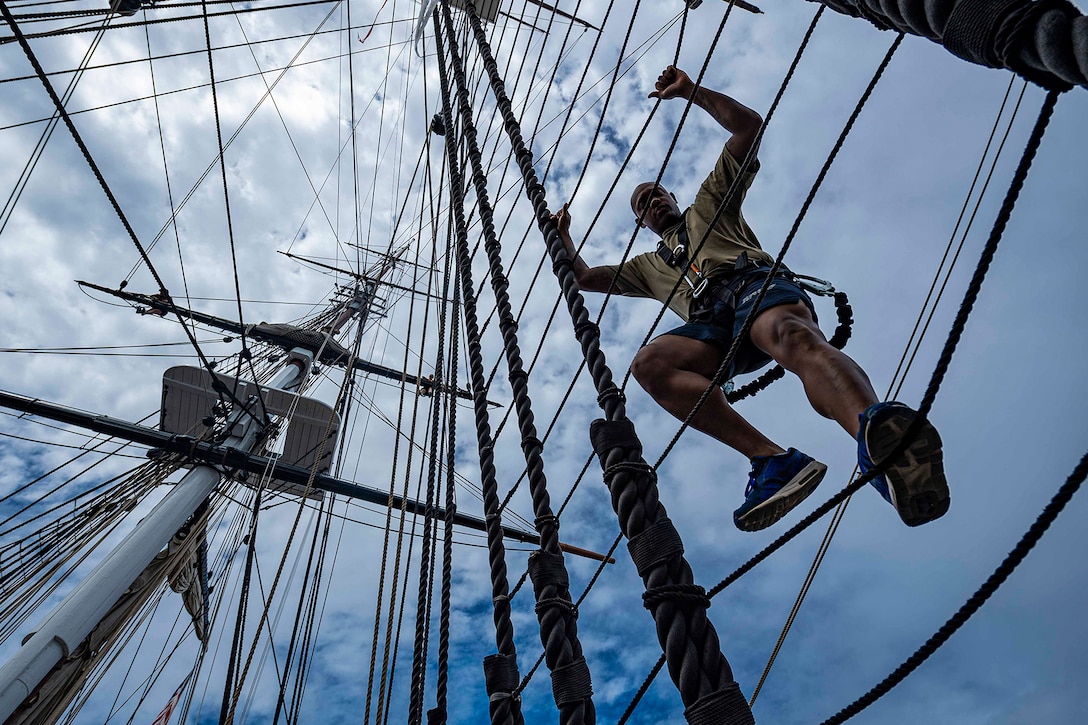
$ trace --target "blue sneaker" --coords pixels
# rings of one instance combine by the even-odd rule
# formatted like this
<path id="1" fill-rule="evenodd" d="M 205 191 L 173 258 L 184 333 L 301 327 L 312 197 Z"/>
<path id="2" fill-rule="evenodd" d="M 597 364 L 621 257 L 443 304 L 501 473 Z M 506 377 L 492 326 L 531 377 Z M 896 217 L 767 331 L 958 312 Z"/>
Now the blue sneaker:
<path id="1" fill-rule="evenodd" d="M 752 469 L 745 493 L 745 503 L 733 513 L 736 527 L 743 531 L 757 531 L 772 525 L 805 499 L 819 485 L 828 467 L 791 447 L 785 454 L 752 458 Z"/>
<path id="2" fill-rule="evenodd" d="M 918 526 L 943 516 L 949 508 L 950 496 L 943 468 L 942 442 L 936 429 L 926 420 L 916 438 L 897 459 L 888 464 L 883 475 L 876 476 L 870 483 L 893 506 L 907 526 Z M 861 424 L 858 435 L 858 462 L 861 473 L 865 474 L 887 459 L 915 417 L 917 412 L 899 402 L 884 402 L 872 405 L 858 416 Z"/>

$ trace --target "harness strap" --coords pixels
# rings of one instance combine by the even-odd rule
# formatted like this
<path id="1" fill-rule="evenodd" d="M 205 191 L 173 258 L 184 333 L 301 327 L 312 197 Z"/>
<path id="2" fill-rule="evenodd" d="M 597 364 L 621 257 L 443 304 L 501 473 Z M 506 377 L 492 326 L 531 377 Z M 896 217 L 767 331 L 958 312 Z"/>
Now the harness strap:
<path id="1" fill-rule="evenodd" d="M 708 281 L 690 258 L 687 252 L 690 243 L 685 220 L 680 226 L 678 234 L 679 242 L 675 249 L 670 249 L 663 240 L 659 241 L 656 251 L 658 255 L 667 265 L 682 270 L 682 275 L 693 291 L 693 296 L 697 298 L 707 289 Z M 693 271 L 695 276 L 694 281 L 691 276 Z"/>

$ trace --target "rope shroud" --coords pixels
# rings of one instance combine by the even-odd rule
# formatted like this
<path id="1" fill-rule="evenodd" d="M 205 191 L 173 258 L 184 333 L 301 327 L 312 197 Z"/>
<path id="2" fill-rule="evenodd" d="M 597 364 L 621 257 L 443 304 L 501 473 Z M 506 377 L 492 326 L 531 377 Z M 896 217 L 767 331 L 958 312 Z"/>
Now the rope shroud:
<path id="1" fill-rule="evenodd" d="M 1049 90 L 1068 90 L 1074 86 L 1088 87 L 1088 18 L 1068 0 L 814 0 L 839 13 L 868 20 L 880 29 L 893 29 L 941 43 L 949 52 L 973 63 L 987 67 L 1008 69 Z"/>
<path id="2" fill-rule="evenodd" d="M 466 14 L 525 184 L 525 193 L 531 202 L 585 358 L 607 420 L 594 421 L 590 435 L 606 477 L 622 532 L 630 541 L 648 529 L 671 526 L 659 500 L 655 476 L 645 460 L 632 423 L 626 417 L 624 401 L 601 350 L 599 329 L 590 319 L 566 253 L 534 169 L 531 151 L 527 148 L 473 3 L 465 2 Z M 693 584 L 694 576 L 679 546 L 646 567 L 642 575 L 647 588 L 647 604 L 655 618 L 659 640 L 665 652 L 671 676 L 685 706 L 685 717 L 689 723 L 727 723 L 731 725 L 748 725 L 755 722 L 720 646 L 716 632 L 706 616 L 706 593 Z M 448 8 L 443 2 L 442 8 L 448 20 Z"/>

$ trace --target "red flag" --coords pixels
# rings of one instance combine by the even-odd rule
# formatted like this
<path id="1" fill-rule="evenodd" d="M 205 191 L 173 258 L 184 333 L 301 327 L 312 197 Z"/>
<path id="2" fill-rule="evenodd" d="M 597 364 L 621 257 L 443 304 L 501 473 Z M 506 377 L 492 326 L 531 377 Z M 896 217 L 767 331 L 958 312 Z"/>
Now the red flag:
<path id="1" fill-rule="evenodd" d="M 152 723 L 152 725 L 167 725 L 174 709 L 180 701 L 184 690 L 193 672 L 190 672 L 179 686 L 168 702 Z"/>
<path id="2" fill-rule="evenodd" d="M 370 36 L 375 26 L 377 18 L 381 12 L 384 8 L 388 0 L 383 0 L 383 2 L 377 13 L 375 15 L 375 23 L 371 24 L 366 35 L 360 38 L 356 36 L 360 43 L 364 43 Z"/>

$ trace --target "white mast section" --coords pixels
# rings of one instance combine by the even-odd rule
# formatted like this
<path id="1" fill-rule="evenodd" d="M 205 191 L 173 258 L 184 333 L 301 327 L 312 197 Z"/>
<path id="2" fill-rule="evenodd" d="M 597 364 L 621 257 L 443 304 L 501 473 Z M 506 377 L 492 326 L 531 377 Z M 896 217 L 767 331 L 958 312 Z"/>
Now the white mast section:
<path id="1" fill-rule="evenodd" d="M 219 483 L 221 473 L 213 467 L 201 466 L 189 471 L 120 544 L 57 605 L 23 646 L 0 670 L 0 722 L 5 722 L 49 674 L 56 664 L 66 657 L 85 639 L 137 577 Z M 308 375 L 314 356 L 312 352 L 296 347 L 269 387 L 296 391 Z M 241 410 L 234 414 L 234 432 L 223 445 L 249 451 L 257 439 L 261 427 Z M 248 404 L 258 409 L 259 402 L 254 394 Z"/>

